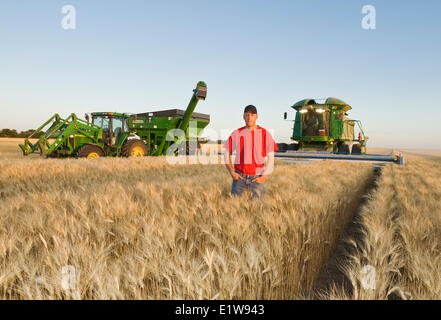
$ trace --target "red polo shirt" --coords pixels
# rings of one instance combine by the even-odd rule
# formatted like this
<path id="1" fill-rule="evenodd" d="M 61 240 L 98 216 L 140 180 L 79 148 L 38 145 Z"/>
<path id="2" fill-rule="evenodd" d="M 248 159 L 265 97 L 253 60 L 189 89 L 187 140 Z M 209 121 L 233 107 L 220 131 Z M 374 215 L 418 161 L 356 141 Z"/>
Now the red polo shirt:
<path id="1" fill-rule="evenodd" d="M 231 155 L 235 150 L 236 154 L 234 168 L 243 174 L 250 175 L 257 175 L 261 174 L 264 168 L 264 162 L 267 154 L 278 150 L 278 148 L 270 133 L 265 129 L 259 126 L 257 126 L 255 130 L 249 130 L 244 126 L 234 131 L 225 143 L 224 147 Z"/>

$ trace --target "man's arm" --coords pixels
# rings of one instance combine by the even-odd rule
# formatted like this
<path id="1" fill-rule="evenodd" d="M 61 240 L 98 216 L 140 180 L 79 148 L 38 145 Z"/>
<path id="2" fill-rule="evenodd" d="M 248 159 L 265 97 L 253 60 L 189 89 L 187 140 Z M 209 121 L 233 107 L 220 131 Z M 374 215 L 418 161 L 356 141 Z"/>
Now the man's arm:
<path id="1" fill-rule="evenodd" d="M 243 179 L 241 175 L 240 175 L 234 171 L 231 159 L 231 155 L 228 150 L 225 150 L 224 157 L 225 161 L 225 165 L 230 174 L 234 180 Z"/>
<path id="2" fill-rule="evenodd" d="M 253 179 L 252 182 L 254 182 L 263 183 L 268 175 L 272 173 L 274 166 L 274 152 L 271 152 L 267 154 L 267 162 L 263 171 L 260 177 Z"/>

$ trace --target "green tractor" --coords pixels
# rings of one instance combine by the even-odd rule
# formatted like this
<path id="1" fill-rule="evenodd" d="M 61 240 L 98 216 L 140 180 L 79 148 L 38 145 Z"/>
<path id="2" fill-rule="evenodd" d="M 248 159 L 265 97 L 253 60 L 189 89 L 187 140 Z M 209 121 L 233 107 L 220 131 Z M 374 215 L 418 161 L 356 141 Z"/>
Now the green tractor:
<path id="1" fill-rule="evenodd" d="M 150 155 L 154 156 L 165 155 L 170 151 L 175 154 L 193 154 L 201 147 L 198 138 L 203 130 L 209 123 L 210 119 L 209 115 L 193 112 L 199 100 L 205 100 L 207 93 L 207 85 L 201 81 L 197 85 L 186 110 L 175 109 L 137 114 L 132 114 L 112 112 L 96 112 L 86 116 L 86 120 L 79 119 L 74 113 L 64 120 L 57 113 L 47 121 L 30 136 L 25 139 L 24 144 L 19 145 L 25 156 L 34 153 L 39 153 L 44 156 L 51 157 L 63 157 L 94 158 L 106 156 L 117 157 L 133 157 Z M 29 140 L 38 135 L 43 132 L 40 137 L 34 144 Z"/>
<path id="2" fill-rule="evenodd" d="M 284 143 L 278 144 L 280 150 L 319 151 L 325 151 L 335 153 L 339 153 L 366 154 L 366 142 L 369 138 L 365 136 L 360 120 L 347 119 L 347 112 L 353 108 L 342 100 L 335 98 L 327 98 L 324 103 L 318 103 L 316 100 L 308 98 L 295 103 L 292 108 L 296 110 L 296 114 L 294 122 L 293 133 L 291 139 L 296 142 L 289 145 Z M 356 127 L 359 133 L 357 138 L 353 135 Z M 287 119 L 286 111 L 283 118 Z"/>

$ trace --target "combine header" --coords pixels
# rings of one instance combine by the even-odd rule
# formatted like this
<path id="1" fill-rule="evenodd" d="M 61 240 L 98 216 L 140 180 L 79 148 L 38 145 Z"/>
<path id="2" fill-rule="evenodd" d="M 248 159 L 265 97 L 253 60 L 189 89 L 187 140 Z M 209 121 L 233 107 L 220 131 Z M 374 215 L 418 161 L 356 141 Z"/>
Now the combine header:
<path id="1" fill-rule="evenodd" d="M 316 160 L 363 161 L 365 162 L 384 163 L 391 162 L 400 164 L 404 164 L 404 159 L 401 154 L 395 155 L 366 154 L 366 143 L 368 138 L 365 134 L 360 121 L 347 118 L 347 112 L 353 108 L 342 100 L 335 98 L 327 98 L 322 104 L 313 99 L 305 99 L 295 103 L 292 107 L 296 112 L 293 129 L 293 133 L 291 139 L 295 143 L 289 144 L 282 143 L 278 144 L 279 151 L 275 153 L 275 157 L 302 162 Z M 355 129 L 359 132 L 356 139 L 355 135 Z M 283 118 L 287 119 L 286 111 Z"/>
<path id="2" fill-rule="evenodd" d="M 207 93 L 207 85 L 203 82 L 198 82 L 190 101 L 186 110 L 175 109 L 137 114 L 131 114 L 111 112 L 98 112 L 92 113 L 92 119 L 86 114 L 86 120 L 81 120 L 74 114 L 63 120 L 57 113 L 47 121 L 30 136 L 25 139 L 24 144 L 19 145 L 25 156 L 34 153 L 49 157 L 79 157 L 94 158 L 106 156 L 120 157 L 118 156 L 133 157 L 150 155 L 154 156 L 165 155 L 171 144 L 176 143 L 173 152 L 191 154 L 196 152 L 200 146 L 198 138 L 203 129 L 209 124 L 210 116 L 206 114 L 193 113 L 199 100 L 205 100 Z M 39 136 L 35 143 L 31 143 L 30 139 Z M 191 120 L 192 126 L 188 128 Z"/>

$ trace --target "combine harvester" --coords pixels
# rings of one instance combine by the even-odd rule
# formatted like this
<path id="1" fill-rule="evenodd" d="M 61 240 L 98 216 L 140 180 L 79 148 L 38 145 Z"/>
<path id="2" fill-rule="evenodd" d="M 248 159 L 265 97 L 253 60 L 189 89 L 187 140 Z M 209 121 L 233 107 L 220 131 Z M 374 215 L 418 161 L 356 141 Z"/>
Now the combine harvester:
<path id="1" fill-rule="evenodd" d="M 172 143 L 176 143 L 175 153 L 184 154 L 193 154 L 201 147 L 198 138 L 203 129 L 209 124 L 210 116 L 206 114 L 193 113 L 199 100 L 205 100 L 207 93 L 207 85 L 203 82 L 198 82 L 191 99 L 186 110 L 175 109 L 137 114 L 131 114 L 111 112 L 98 112 L 92 113 L 92 120 L 86 113 L 86 120 L 81 120 L 74 114 L 63 120 L 57 113 L 47 121 L 30 136 L 25 139 L 24 144 L 19 145 L 25 156 L 35 152 L 43 156 L 50 157 L 63 157 L 94 158 L 106 156 L 119 157 L 155 156 L 166 155 L 167 150 Z M 166 136 L 175 129 L 179 129 L 186 134 L 177 138 L 176 135 Z M 34 144 L 29 141 L 34 137 L 40 137 Z M 195 125 L 193 130 L 189 129 L 190 120 Z"/>
<path id="2" fill-rule="evenodd" d="M 306 162 L 318 160 L 358 161 L 376 163 L 376 164 L 393 163 L 404 165 L 404 157 L 400 154 L 385 155 L 383 154 L 366 154 L 366 143 L 369 137 L 365 136 L 360 120 L 347 119 L 347 112 L 353 108 L 342 100 L 335 98 L 327 98 L 324 103 L 318 103 L 313 99 L 305 99 L 295 103 L 292 107 L 296 112 L 293 129 L 293 133 L 291 139 L 295 142 L 291 144 L 282 143 L 278 143 L 279 151 L 275 153 L 275 157 L 288 160 L 295 162 Z M 357 140 L 355 137 L 355 127 L 358 131 L 358 135 Z M 283 118 L 287 119 L 286 111 Z"/>

